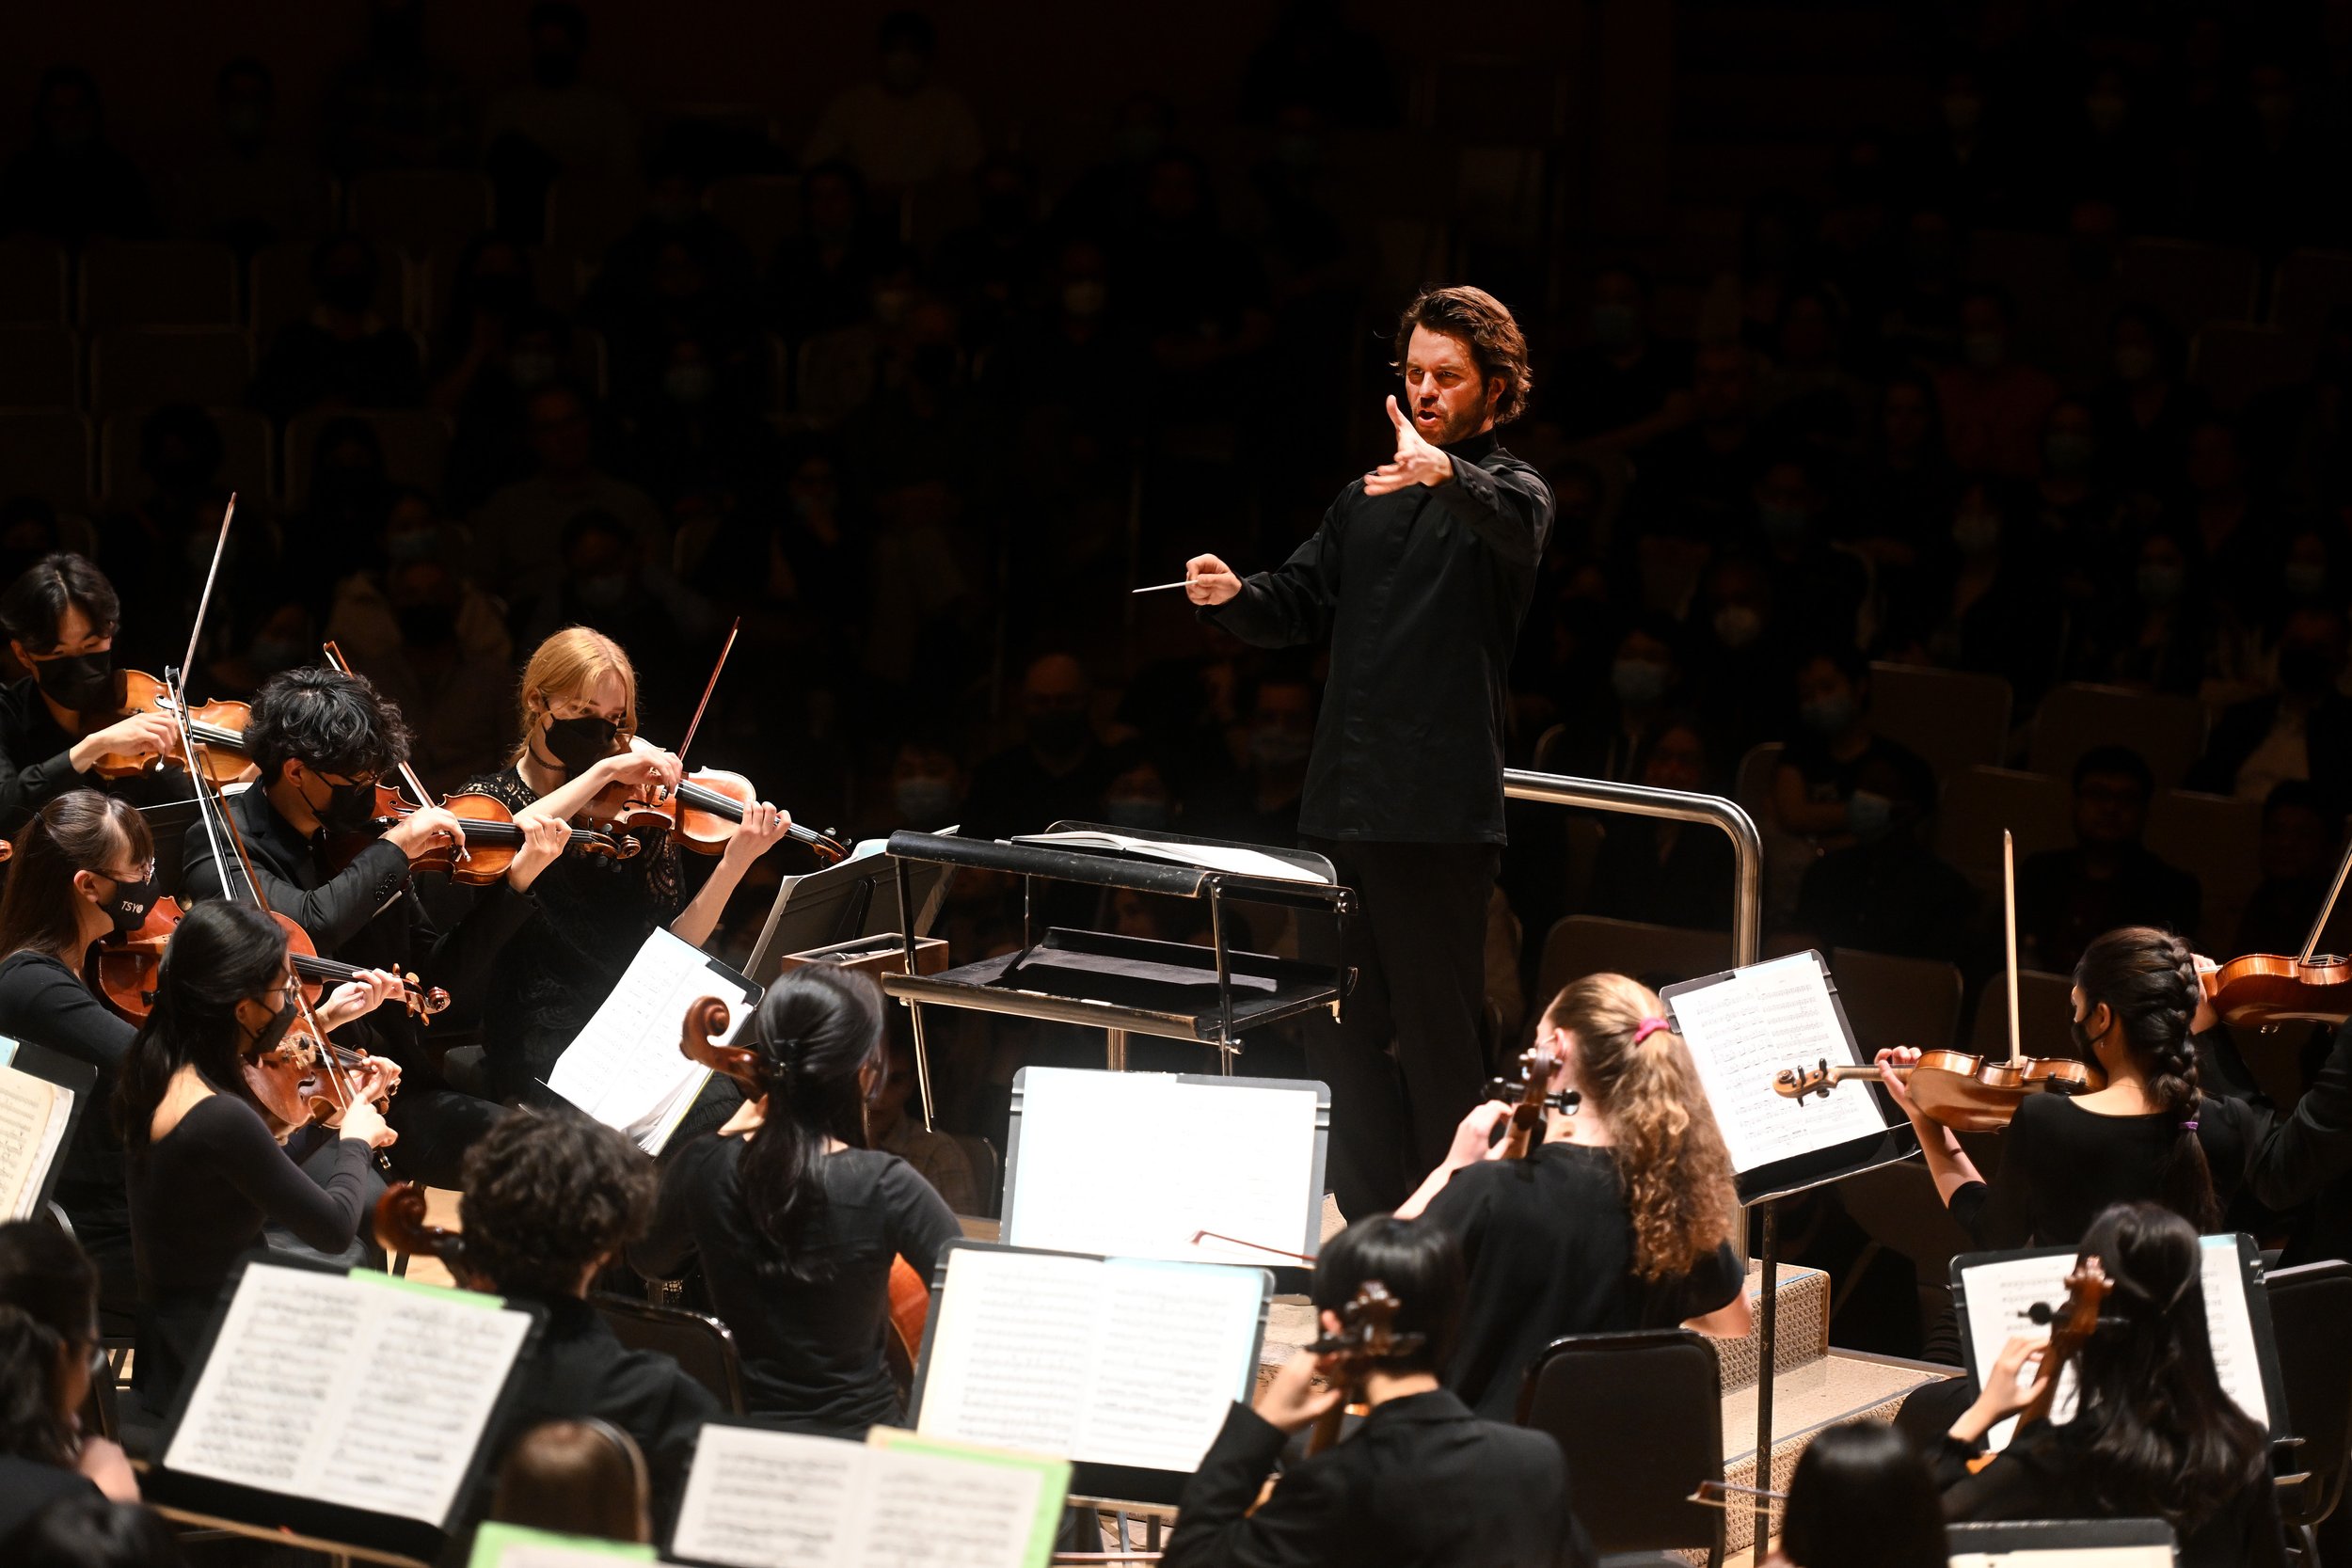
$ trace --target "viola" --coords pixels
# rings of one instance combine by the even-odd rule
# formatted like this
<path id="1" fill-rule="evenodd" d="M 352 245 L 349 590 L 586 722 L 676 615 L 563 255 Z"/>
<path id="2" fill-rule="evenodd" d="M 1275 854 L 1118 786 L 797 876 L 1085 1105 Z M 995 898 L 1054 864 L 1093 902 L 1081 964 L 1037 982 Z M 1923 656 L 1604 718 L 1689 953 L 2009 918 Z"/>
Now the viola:
<path id="1" fill-rule="evenodd" d="M 160 964 L 170 937 L 183 916 L 183 909 L 173 896 L 160 897 L 136 930 L 107 936 L 97 947 L 98 990 L 120 1014 L 135 1021 L 145 1020 L 151 1008 L 160 979 Z M 271 916 L 286 933 L 294 974 L 302 983 L 307 1005 L 316 1006 L 326 985 L 346 983 L 361 974 L 359 967 L 320 956 L 308 933 L 289 917 L 273 911 Z M 424 1020 L 448 1008 L 449 993 L 437 987 L 424 987 L 413 974 L 404 976 L 404 1001 L 412 1016 Z"/>
<path id="2" fill-rule="evenodd" d="M 218 701 L 188 708 L 185 727 L 206 749 L 204 765 L 214 784 L 232 784 L 245 776 L 250 764 L 245 754 L 245 731 L 250 720 L 250 706 L 243 702 Z M 176 713 L 169 687 L 158 678 L 135 670 L 117 671 L 121 692 L 119 718 L 146 712 Z M 107 753 L 98 758 L 92 768 L 101 778 L 117 779 L 184 765 L 178 756 Z"/>
<path id="3" fill-rule="evenodd" d="M 758 793 L 749 778 L 730 771 L 698 768 L 673 790 L 655 789 L 640 784 L 615 784 L 603 791 L 582 810 L 591 826 L 617 834 L 644 835 L 666 832 L 686 847 L 706 856 L 721 853 L 743 820 L 745 808 L 758 800 Z M 828 835 L 795 822 L 787 829 L 787 836 L 809 847 L 823 863 L 832 864 L 848 858 L 849 849 Z"/>
<path id="4" fill-rule="evenodd" d="M 1363 1402 L 1365 1377 L 1376 1362 L 1420 1351 L 1425 1338 L 1421 1333 L 1398 1333 L 1392 1325 L 1401 1305 L 1380 1280 L 1366 1280 L 1341 1312 L 1343 1327 L 1336 1333 L 1326 1333 L 1308 1347 L 1308 1353 L 1320 1358 L 1323 1371 L 1343 1388 L 1343 1399 L 1318 1418 L 1307 1447 L 1310 1455 L 1326 1450 L 1336 1440 L 1347 1407 Z"/>
<path id="5" fill-rule="evenodd" d="M 768 1094 L 759 1053 L 748 1048 L 718 1043 L 714 1037 L 726 1030 L 730 1018 L 728 1004 L 719 997 L 703 997 L 691 1004 L 683 1018 L 679 1051 L 689 1059 L 734 1080 L 754 1100 Z M 894 1257 L 889 1278 L 891 1340 L 888 1346 L 896 1373 L 901 1364 L 909 1381 L 919 1351 L 928 1318 L 929 1291 L 920 1274 L 903 1257 Z"/>
<path id="6" fill-rule="evenodd" d="M 2105 1077 L 2091 1065 L 2065 1058 L 1988 1058 L 1955 1051 L 1931 1051 L 1910 1066 L 1888 1065 L 1887 1070 L 1903 1079 L 1909 1094 L 1924 1114 L 1943 1125 L 1963 1132 L 1995 1132 L 2007 1127 L 2026 1097 L 2044 1092 L 2071 1096 L 2090 1093 L 2105 1086 Z M 1812 1068 L 1791 1067 L 1775 1075 L 1773 1089 L 1785 1098 L 1825 1097 L 1836 1083 L 1879 1080 L 1879 1066 L 1831 1065 L 1825 1059 Z"/>
<path id="7" fill-rule="evenodd" d="M 465 842 L 462 854 L 453 847 L 441 845 L 414 863 L 416 870 L 440 871 L 461 885 L 486 886 L 501 880 L 527 841 L 506 802 L 485 793 L 462 792 L 446 797 L 441 804 L 464 822 Z M 638 839 L 574 826 L 569 832 L 565 852 L 605 859 L 628 859 L 640 851 Z M 379 783 L 373 828 L 379 832 L 419 809 L 405 794 Z"/>
<path id="8" fill-rule="evenodd" d="M 1556 1110 L 1571 1115 L 1581 1102 L 1581 1095 L 1573 1091 L 1552 1091 L 1549 1084 L 1559 1065 L 1559 1054 L 1535 1044 L 1518 1057 L 1518 1081 L 1500 1076 L 1489 1083 L 1487 1097 L 1512 1103 L 1503 1158 L 1527 1159 L 1542 1142 L 1548 1111 Z"/>

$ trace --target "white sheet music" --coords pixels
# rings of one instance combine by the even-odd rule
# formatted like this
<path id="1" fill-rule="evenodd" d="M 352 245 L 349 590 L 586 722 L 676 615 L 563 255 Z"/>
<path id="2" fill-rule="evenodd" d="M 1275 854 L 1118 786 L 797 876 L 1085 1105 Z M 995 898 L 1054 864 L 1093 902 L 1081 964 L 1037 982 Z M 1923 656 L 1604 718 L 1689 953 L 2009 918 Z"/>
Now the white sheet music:
<path id="1" fill-rule="evenodd" d="M 1989 1376 L 2003 1347 L 2013 1335 L 2047 1338 L 2048 1325 L 2034 1323 L 2029 1313 L 2037 1303 L 2061 1309 L 2068 1294 L 2065 1280 L 2075 1263 L 2073 1255 L 2053 1255 L 2007 1259 L 1963 1269 L 1963 1281 L 1967 1302 L 1972 1356 L 1980 1377 Z M 2205 1300 L 2211 1346 L 2221 1386 L 2248 1414 L 2267 1429 L 2270 1421 L 2258 1345 L 2254 1338 L 2236 1235 L 2224 1234 L 2201 1237 L 2201 1281 Z M 2062 1374 L 2049 1418 L 2057 1424 L 2072 1418 L 2077 1398 L 2074 1373 L 2071 1365 Z M 1989 1449 L 2006 1448 L 2017 1426 L 2014 1418 L 1998 1423 L 1986 1433 Z"/>
<path id="2" fill-rule="evenodd" d="M 659 1154 L 709 1077 L 711 1070 L 686 1059 L 678 1049 L 682 1018 L 697 998 L 717 995 L 730 1005 L 729 1025 L 720 1040 L 731 1039 L 749 1018 L 748 992 L 734 977 L 713 967 L 708 956 L 663 927 L 650 934 L 612 992 L 557 1062 L 548 1086 L 596 1119 L 628 1134 L 649 1154 Z"/>
<path id="3" fill-rule="evenodd" d="M 1236 1398 L 1246 1398 L 1255 1375 L 1255 1351 L 1267 1282 L 1256 1270 L 958 1248 L 951 1252 L 929 1354 L 917 1429 L 924 1435 L 998 1446 L 1093 1463 L 1180 1471 L 1195 1469 Z"/>
<path id="4" fill-rule="evenodd" d="M 61 1148 L 75 1097 L 71 1089 L 12 1067 L 0 1067 L 0 1215 L 18 1220 L 31 1218 L 47 1174 Z"/>
<path id="5" fill-rule="evenodd" d="M 1825 1057 L 1834 1066 L 1856 1061 L 1838 1021 L 1818 958 L 1805 952 L 1739 970 L 1727 980 L 1676 994 L 1670 1003 L 1679 1031 L 1690 1048 L 1737 1171 L 1743 1174 L 1784 1160 L 1878 1135 L 1887 1125 L 1867 1088 L 1855 1086 L 1800 1101 L 1784 1098 L 1772 1088 L 1776 1073 L 1793 1066 L 1812 1067 Z"/>
<path id="6" fill-rule="evenodd" d="M 1008 1202 L 1010 1245 L 1107 1255 L 1264 1265 L 1294 1262 L 1283 1253 L 1314 1252 L 1319 1235 L 1321 1200 L 1313 1166 L 1318 1084 L 1279 1086 L 1184 1084 L 1173 1075 L 1032 1067 L 1023 1071 L 1020 1137 Z M 1192 1241 L 1204 1228 L 1234 1241 Z"/>
<path id="7" fill-rule="evenodd" d="M 247 1266 L 164 1461 L 166 1468 L 272 1492 L 305 1494 L 329 1503 L 442 1525 L 448 1517 L 485 1425 L 532 1324 L 526 1313 L 503 1309 L 495 1298 L 392 1280 L 362 1271 L 347 1275 L 258 1263 Z M 319 1344 L 322 1325 L 332 1325 L 333 1354 L 288 1355 L 287 1346 Z"/>
<path id="8" fill-rule="evenodd" d="M 1025 1568 L 1040 1557 L 1041 1493 L 1059 1466 L 1018 1456 L 961 1456 L 862 1445 L 844 1440 L 710 1423 L 702 1428 L 670 1549 L 677 1557 L 745 1568 Z"/>
<path id="9" fill-rule="evenodd" d="M 1958 1552 L 1948 1558 L 1949 1568 L 2173 1568 L 2174 1553 L 2169 1546 L 2150 1544 L 2116 1546 L 2062 1548 L 1995 1553 Z"/>
<path id="10" fill-rule="evenodd" d="M 1122 851 L 1167 862 L 1240 875 L 1274 879 L 1327 883 L 1329 879 L 1259 850 L 1236 846 L 1148 840 L 1108 832 L 1072 831 L 1014 836 L 1010 843 L 1081 849 Z"/>

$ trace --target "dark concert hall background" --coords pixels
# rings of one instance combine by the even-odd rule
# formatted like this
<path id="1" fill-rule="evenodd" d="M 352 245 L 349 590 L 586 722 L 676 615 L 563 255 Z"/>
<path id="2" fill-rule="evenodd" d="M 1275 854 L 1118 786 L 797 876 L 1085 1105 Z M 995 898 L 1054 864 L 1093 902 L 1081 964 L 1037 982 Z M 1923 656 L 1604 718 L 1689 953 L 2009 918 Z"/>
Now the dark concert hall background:
<path id="1" fill-rule="evenodd" d="M 507 754 L 518 651 L 573 622 L 611 631 L 640 662 L 645 734 L 675 745 L 731 622 L 742 634 L 688 762 L 737 768 L 805 822 L 867 837 L 905 825 L 1010 833 L 1066 817 L 1288 843 L 1321 669 L 1222 640 L 1160 585 L 1206 549 L 1248 572 L 1279 562 L 1348 480 L 1387 458 L 1393 320 L 1422 282 L 1475 282 L 1515 309 L 1534 347 L 1534 406 L 1503 437 L 1551 482 L 1559 512 L 1511 677 L 1512 765 L 1736 795 L 1767 832 L 1769 941 L 1915 960 L 1870 1044 L 1966 1041 L 1997 957 L 1994 821 L 2019 822 L 2026 966 L 2063 973 L 2087 934 L 2137 919 L 2177 926 L 2213 954 L 2296 951 L 2334 865 L 2352 783 L 2345 612 L 2352 602 L 2352 5 L 1608 1 L 1446 8 L 1391 2 L 878 5 L 252 2 L 13 8 L 0 52 L 0 578 L 58 546 L 91 553 L 122 592 L 124 663 L 178 663 L 227 493 L 239 496 L 224 583 L 191 679 L 198 696 L 237 696 L 335 636 L 409 714 L 426 780 L 443 787 Z M 1522 1034 L 1558 922 L 1575 915 L 1717 933 L 1730 921 L 1730 851 L 1710 832 L 1517 806 L 1488 940 L 1488 1026 L 1498 1050 Z M 1086 1043 L 1007 1023 L 943 1046 L 946 1123 L 988 1132 L 1021 1060 L 1090 1060 Z M 1010 941 L 1018 910 L 982 887 L 946 911 L 960 958 Z M 1831 778 L 1775 751 L 1862 723 L 1870 763 Z M 1191 911 L 1124 899 L 1094 915 L 1134 932 L 1186 938 Z M 1834 1254 L 1844 1222 L 1828 1213 L 1804 1240 Z M 736 902 L 738 951 L 765 910 Z"/>

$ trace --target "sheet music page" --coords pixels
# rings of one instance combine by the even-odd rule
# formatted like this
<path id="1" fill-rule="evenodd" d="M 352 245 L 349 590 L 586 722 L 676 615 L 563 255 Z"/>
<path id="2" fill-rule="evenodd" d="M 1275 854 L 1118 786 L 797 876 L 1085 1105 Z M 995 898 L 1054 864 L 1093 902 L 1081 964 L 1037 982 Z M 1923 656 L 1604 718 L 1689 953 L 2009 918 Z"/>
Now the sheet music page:
<path id="1" fill-rule="evenodd" d="M 1101 1265 L 1107 1288 L 1094 1363 L 1095 1377 L 1075 1457 L 1096 1462 L 1187 1472 L 1197 1468 L 1235 1401 L 1248 1398 L 1256 1373 L 1254 1350 L 1265 1276 L 1254 1271 L 1114 1259 Z"/>
<path id="2" fill-rule="evenodd" d="M 1115 849 L 1176 863 L 1265 879 L 1328 884 L 1328 879 L 1258 850 L 1239 847 L 1184 843 L 1166 843 L 1114 833 L 1083 831 L 1014 836 L 1011 843 L 1079 848 Z"/>
<path id="3" fill-rule="evenodd" d="M 711 967 L 709 957 L 664 928 L 657 928 L 646 940 L 614 989 L 560 1058 L 547 1081 L 549 1088 L 596 1119 L 640 1140 L 654 1134 L 653 1153 L 675 1126 L 681 1099 L 690 1101 L 709 1076 L 709 1070 L 683 1057 L 678 1047 L 681 1022 L 688 1007 L 699 997 L 718 995 L 730 1004 L 729 1026 L 720 1040 L 731 1039 L 748 1018 L 747 994 L 736 980 Z"/>
<path id="4" fill-rule="evenodd" d="M 1949 1568 L 2173 1568 L 2174 1553 L 2164 1545 L 2143 1545 L 2062 1548 L 1995 1553 L 1958 1552 L 1948 1558 Z"/>
<path id="5" fill-rule="evenodd" d="M 13 1219 L 27 1219 L 63 1132 L 72 1103 L 72 1091 L 12 1067 L 0 1067 L 0 1213 Z"/>
<path id="6" fill-rule="evenodd" d="M 918 1433 L 932 1436 L 1065 1457 L 1081 1458 L 1078 1440 L 1084 1420 L 1104 1295 L 1101 1263 L 1091 1260 L 959 1248 L 951 1252 L 928 1355 Z"/>
<path id="7" fill-rule="evenodd" d="M 873 1512 L 865 1504 L 867 1449 L 850 1441 L 712 1423 L 702 1427 L 669 1549 L 676 1557 L 749 1568 L 833 1568 L 851 1561 L 849 1550 L 859 1521 Z"/>
<path id="8" fill-rule="evenodd" d="M 866 1441 L 870 1448 L 898 1455 L 940 1457 L 969 1468 L 982 1468 L 1024 1474 L 1035 1482 L 1029 1493 L 1026 1544 L 1018 1557 L 1004 1560 L 1008 1568 L 1048 1568 L 1056 1544 L 1073 1473 L 1069 1461 L 925 1437 L 906 1429 L 878 1426 L 869 1430 Z M 1015 1493 L 1005 1494 L 1008 1508 Z"/>
<path id="9" fill-rule="evenodd" d="M 2201 1237 L 2202 1255 L 2201 1282 L 2204 1294 L 2210 1344 L 2221 1386 L 2250 1418 L 2268 1430 L 2270 1420 L 2258 1345 L 2254 1337 L 2237 1237 L 2233 1233 Z"/>
<path id="10" fill-rule="evenodd" d="M 1171 1075 L 1032 1067 L 1024 1074 L 1020 1141 L 1009 1201 L 1011 1245 L 1127 1257 L 1255 1264 L 1289 1263 L 1318 1227 L 1321 1199 L 1313 1175 L 1317 1094 L 1313 1085 L 1281 1089 L 1184 1084 Z M 1206 1229 L 1235 1240 L 1192 1242 L 1195 1233 Z"/>
<path id="11" fill-rule="evenodd" d="M 871 1448 L 863 1450 L 870 1460 L 862 1544 L 850 1568 L 1030 1568 L 1037 1528 L 1038 1499 L 1045 1479 L 1037 1465 L 999 1465 L 940 1453 Z"/>
<path id="12" fill-rule="evenodd" d="M 1728 980 L 1676 994 L 1669 1005 L 1693 1057 L 1736 1169 L 1741 1175 L 1786 1159 L 1879 1135 L 1887 1127 L 1872 1096 L 1862 1087 L 1834 1089 L 1827 1098 L 1788 1099 L 1773 1090 L 1775 1074 L 1792 1066 L 1813 1066 L 1825 1056 L 1832 1064 L 1854 1062 L 1816 957 L 1803 953 L 1740 970 Z"/>
<path id="13" fill-rule="evenodd" d="M 303 1493 L 342 1506 L 417 1519 L 437 1527 L 448 1517 L 489 1416 L 532 1324 L 527 1314 L 502 1309 L 498 1299 L 358 1273 L 347 1276 L 266 1264 L 248 1264 L 164 1462 L 167 1468 L 268 1491 Z M 322 1323 L 333 1324 L 337 1354 L 288 1355 L 286 1346 L 317 1344 Z"/>

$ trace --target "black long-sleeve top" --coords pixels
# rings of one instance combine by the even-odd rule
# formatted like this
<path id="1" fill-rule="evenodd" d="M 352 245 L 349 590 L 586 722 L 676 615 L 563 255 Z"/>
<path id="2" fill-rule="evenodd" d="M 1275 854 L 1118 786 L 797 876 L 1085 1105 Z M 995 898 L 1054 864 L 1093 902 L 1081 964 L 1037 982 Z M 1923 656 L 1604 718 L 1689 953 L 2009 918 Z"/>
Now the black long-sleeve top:
<path id="1" fill-rule="evenodd" d="M 30 675 L 0 688 L 0 837 L 13 835 L 34 813 L 55 797 L 76 788 L 98 788 L 142 806 L 191 798 L 193 791 L 186 772 L 171 767 L 111 780 L 75 770 L 69 753 L 75 739 L 59 725 Z"/>
<path id="2" fill-rule="evenodd" d="M 2056 1426 L 2042 1422 L 2022 1429 L 2015 1439 L 1979 1472 L 1968 1473 L 1969 1450 L 1947 1435 L 1935 1465 L 1947 1518 L 1954 1522 L 2092 1519 L 2115 1516 L 2115 1505 L 2102 1497 L 2081 1460 L 2080 1443 L 2072 1421 Z M 2286 1560 L 2275 1485 L 2266 1466 L 2259 1478 L 2224 1501 L 2217 1511 L 2178 1540 L 2180 1568 L 2282 1568 Z M 2131 1510 L 2133 1514 L 2153 1515 L 2154 1508 Z"/>
<path id="3" fill-rule="evenodd" d="M 1490 432 L 1447 447 L 1455 473 L 1447 483 L 1371 498 L 1356 481 L 1332 503 L 1320 527 L 1279 569 L 1248 576 L 1235 598 L 1202 613 L 1244 641 L 1269 648 L 1331 640 L 1330 671 L 1298 819 L 1301 833 L 1327 839 L 1451 843 L 1504 843 L 1502 766 L 1509 662 L 1533 594 L 1554 509 L 1550 493 L 1536 470 L 1501 448 Z"/>
<path id="4" fill-rule="evenodd" d="M 338 871 L 328 869 L 321 838 L 307 839 L 280 816 L 258 784 L 228 800 L 268 907 L 300 925 L 321 955 L 358 966 L 418 973 L 424 982 L 449 990 L 452 1007 L 434 1022 L 437 1031 L 450 1034 L 479 1018 L 499 951 L 533 913 L 534 901 L 501 881 L 483 890 L 462 921 L 446 930 L 438 929 L 410 887 L 410 863 L 399 847 L 380 839 L 368 845 Z M 400 1006 L 387 1006 L 346 1028 L 402 1065 L 407 1085 L 435 1081 L 417 1043 L 414 1020 Z M 185 837 L 182 901 L 222 896 L 223 879 L 212 840 L 199 827 Z M 219 851 L 230 861 L 230 886 L 242 891 L 245 882 L 234 847 L 223 843 Z"/>
<path id="5" fill-rule="evenodd" d="M 51 954 L 25 948 L 0 960 L 0 1035 L 60 1053 L 98 1069 L 99 1076 L 58 1174 L 55 1198 L 66 1211 L 86 1248 L 128 1234 L 129 1219 L 124 1149 L 109 1117 L 116 1073 L 136 1031 L 131 1023 L 102 1003 L 68 966 Z"/>
<path id="6" fill-rule="evenodd" d="M 1589 1540 L 1574 1517 L 1569 1470 L 1557 1442 L 1548 1433 L 1480 1419 L 1454 1395 L 1439 1390 L 1383 1401 L 1346 1441 L 1286 1469 L 1269 1499 L 1251 1512 L 1285 1442 L 1282 1432 L 1238 1403 L 1184 1490 L 1162 1568 L 1585 1568 L 1593 1560 Z"/>
<path id="7" fill-rule="evenodd" d="M 738 1184 L 745 1140 L 713 1135 L 680 1148 L 664 1168 L 656 1219 L 647 1237 L 628 1248 L 629 1263 L 650 1277 L 675 1277 L 697 1253 L 718 1313 L 739 1341 L 749 1414 L 788 1430 L 861 1438 L 871 1425 L 899 1421 L 903 1414 L 883 1354 L 889 1327 L 888 1280 L 894 1257 L 903 1256 L 928 1280 L 939 1250 L 961 1234 L 954 1213 L 914 1169 L 897 1155 L 873 1150 L 841 1149 L 820 1162 L 828 1206 L 802 1243 L 808 1259 L 832 1266 L 832 1277 L 807 1285 L 767 1276 L 758 1268 L 771 1248 L 751 1224 Z"/>

